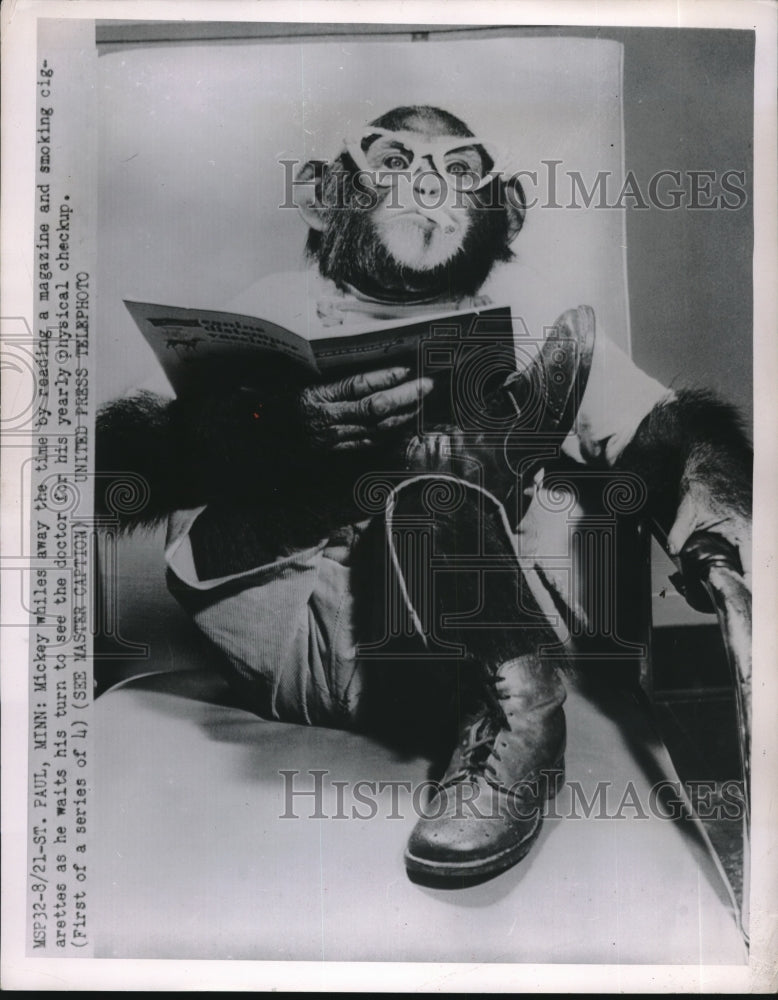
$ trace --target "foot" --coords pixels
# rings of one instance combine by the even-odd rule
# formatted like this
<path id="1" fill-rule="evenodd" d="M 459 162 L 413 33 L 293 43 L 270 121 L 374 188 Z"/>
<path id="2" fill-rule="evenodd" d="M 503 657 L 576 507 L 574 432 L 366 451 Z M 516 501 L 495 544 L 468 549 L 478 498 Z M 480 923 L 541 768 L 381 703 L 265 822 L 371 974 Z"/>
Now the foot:
<path id="1" fill-rule="evenodd" d="M 565 744 L 564 689 L 555 671 L 544 670 L 529 656 L 503 665 L 492 680 L 493 697 L 464 727 L 460 741 L 440 785 L 412 833 L 404 857 L 409 872 L 446 880 L 496 875 L 524 859 L 541 831 L 545 800 L 554 796 L 563 781 Z"/>

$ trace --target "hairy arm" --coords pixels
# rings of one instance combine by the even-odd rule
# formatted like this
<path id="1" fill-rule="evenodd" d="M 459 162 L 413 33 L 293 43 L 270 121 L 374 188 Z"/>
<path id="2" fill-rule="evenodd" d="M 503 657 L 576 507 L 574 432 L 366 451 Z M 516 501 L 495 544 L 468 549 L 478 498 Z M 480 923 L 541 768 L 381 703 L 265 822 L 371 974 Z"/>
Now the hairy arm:
<path id="1" fill-rule="evenodd" d="M 428 379 L 410 379 L 408 368 L 395 367 L 301 389 L 277 388 L 234 388 L 199 392 L 191 397 L 169 400 L 145 392 L 113 402 L 100 410 L 97 425 L 98 510 L 111 511 L 111 489 L 127 475 L 145 484 L 146 503 L 134 511 L 124 511 L 119 518 L 126 529 L 154 525 L 176 509 L 228 502 L 255 503 L 272 500 L 276 506 L 286 498 L 308 491 L 317 474 L 325 474 L 334 453 L 352 453 L 382 443 L 392 431 L 410 421 L 418 410 L 419 398 L 432 388 Z"/>
<path id="2" fill-rule="evenodd" d="M 696 530 L 709 530 L 721 534 L 737 547 L 747 578 L 751 567 L 752 449 L 737 411 L 711 393 L 693 390 L 680 390 L 672 397 L 657 404 L 641 422 L 634 436 L 614 466 L 639 474 L 646 486 L 648 494 L 648 512 L 666 536 L 671 554 L 677 555 L 687 538 Z"/>
<path id="3" fill-rule="evenodd" d="M 97 419 L 96 463 L 98 474 L 97 509 L 111 511 L 111 490 L 125 479 L 142 480 L 145 503 L 136 510 L 121 513 L 120 520 L 125 528 L 151 526 L 162 520 L 173 510 L 206 504 L 238 481 L 250 475 L 250 469 L 245 463 L 246 453 L 252 447 L 263 455 L 263 466 L 271 469 L 280 444 L 279 435 L 272 433 L 274 424 L 284 424 L 287 440 L 295 433 L 290 420 L 283 420 L 282 413 L 291 413 L 293 396 L 277 397 L 270 404 L 265 396 L 237 391 L 223 394 L 202 395 L 190 400 L 172 400 L 145 392 L 114 401 L 101 409 Z M 252 418 L 255 412 L 262 415 L 262 421 Z"/>

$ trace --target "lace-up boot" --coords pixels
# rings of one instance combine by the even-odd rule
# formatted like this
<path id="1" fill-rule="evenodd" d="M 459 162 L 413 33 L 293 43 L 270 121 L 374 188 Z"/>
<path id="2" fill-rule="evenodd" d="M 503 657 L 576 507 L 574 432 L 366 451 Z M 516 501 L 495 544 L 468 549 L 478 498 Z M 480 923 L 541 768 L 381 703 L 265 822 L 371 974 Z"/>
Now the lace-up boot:
<path id="1" fill-rule="evenodd" d="M 446 879 L 495 875 L 523 859 L 540 833 L 545 800 L 553 796 L 563 779 L 565 739 L 564 686 L 554 666 L 540 661 L 535 655 L 525 655 L 502 664 L 486 680 L 482 706 L 465 723 L 458 746 L 434 796 L 425 809 L 410 838 L 405 855 L 406 867 L 414 873 Z"/>

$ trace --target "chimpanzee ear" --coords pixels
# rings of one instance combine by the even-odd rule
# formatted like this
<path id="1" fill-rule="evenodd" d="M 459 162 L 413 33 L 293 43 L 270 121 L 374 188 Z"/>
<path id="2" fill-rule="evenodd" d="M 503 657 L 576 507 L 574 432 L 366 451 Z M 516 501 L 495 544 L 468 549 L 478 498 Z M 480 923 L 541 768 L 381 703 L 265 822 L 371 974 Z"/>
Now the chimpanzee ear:
<path id="1" fill-rule="evenodd" d="M 325 211 L 322 199 L 322 188 L 324 175 L 328 165 L 325 161 L 313 160 L 305 163 L 298 171 L 295 182 L 295 202 L 302 217 L 308 226 L 318 231 L 322 231 L 326 226 Z"/>
<path id="2" fill-rule="evenodd" d="M 513 177 L 504 182 L 504 199 L 508 221 L 508 243 L 512 242 L 522 229 L 526 213 L 526 198 L 521 184 L 517 178 Z"/>

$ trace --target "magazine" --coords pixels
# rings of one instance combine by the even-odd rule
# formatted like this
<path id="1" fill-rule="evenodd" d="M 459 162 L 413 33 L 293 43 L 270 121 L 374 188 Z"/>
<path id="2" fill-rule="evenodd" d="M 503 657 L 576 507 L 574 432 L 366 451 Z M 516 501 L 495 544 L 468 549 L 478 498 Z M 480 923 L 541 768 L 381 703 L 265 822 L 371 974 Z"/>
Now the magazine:
<path id="1" fill-rule="evenodd" d="M 507 306 L 479 310 L 429 314 L 409 322 L 407 318 L 377 322 L 373 320 L 344 334 L 311 339 L 266 319 L 232 313 L 135 302 L 125 300 L 125 304 L 159 361 L 174 390 L 179 394 L 205 362 L 243 366 L 246 362 L 273 355 L 291 359 L 301 366 L 301 373 L 316 374 L 366 369 L 406 360 L 412 364 L 423 342 L 435 337 L 450 341 L 512 341 L 511 311 Z"/>

